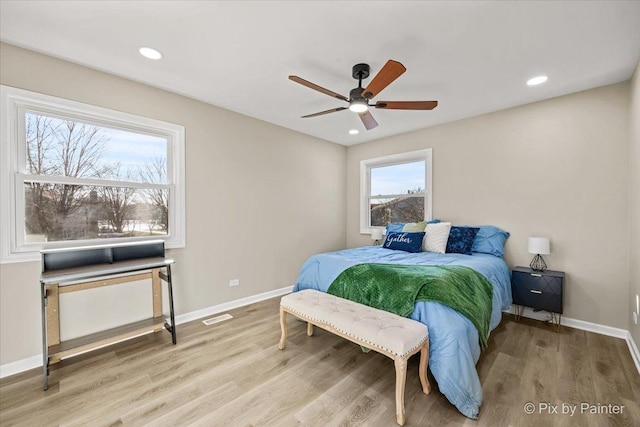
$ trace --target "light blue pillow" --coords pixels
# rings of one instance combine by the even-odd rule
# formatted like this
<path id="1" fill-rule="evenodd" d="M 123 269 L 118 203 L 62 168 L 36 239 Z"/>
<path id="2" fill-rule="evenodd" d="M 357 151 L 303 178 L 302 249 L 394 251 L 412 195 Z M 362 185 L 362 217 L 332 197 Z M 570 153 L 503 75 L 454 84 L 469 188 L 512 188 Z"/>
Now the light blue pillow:
<path id="1" fill-rule="evenodd" d="M 488 225 L 483 226 L 478 226 L 479 230 L 473 242 L 472 248 L 472 252 L 490 254 L 499 257 L 504 257 L 504 246 L 511 233 L 504 231 L 497 227 Z"/>
<path id="2" fill-rule="evenodd" d="M 386 232 L 387 236 L 390 232 L 402 232 L 405 223 L 395 222 L 396 223 L 391 223 L 387 224 L 386 228 Z"/>

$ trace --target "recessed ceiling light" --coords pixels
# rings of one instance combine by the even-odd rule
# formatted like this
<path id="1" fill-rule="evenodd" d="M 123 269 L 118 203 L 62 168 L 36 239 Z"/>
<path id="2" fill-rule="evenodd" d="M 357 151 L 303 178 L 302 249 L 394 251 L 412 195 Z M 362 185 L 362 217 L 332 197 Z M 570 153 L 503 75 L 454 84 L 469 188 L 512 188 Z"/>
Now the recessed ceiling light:
<path id="1" fill-rule="evenodd" d="M 541 84 L 547 81 L 548 80 L 548 76 L 544 75 L 540 75 L 542 76 L 537 76 L 532 78 L 528 80 L 526 84 L 529 86 L 533 86 Z"/>
<path id="2" fill-rule="evenodd" d="M 139 48 L 139 53 L 143 56 L 150 59 L 156 60 L 161 59 L 163 55 L 157 50 L 149 47 L 143 47 Z"/>
<path id="3" fill-rule="evenodd" d="M 359 130 L 355 129 L 351 129 L 350 131 L 349 129 L 349 134 L 351 135 L 355 135 L 359 134 Z"/>

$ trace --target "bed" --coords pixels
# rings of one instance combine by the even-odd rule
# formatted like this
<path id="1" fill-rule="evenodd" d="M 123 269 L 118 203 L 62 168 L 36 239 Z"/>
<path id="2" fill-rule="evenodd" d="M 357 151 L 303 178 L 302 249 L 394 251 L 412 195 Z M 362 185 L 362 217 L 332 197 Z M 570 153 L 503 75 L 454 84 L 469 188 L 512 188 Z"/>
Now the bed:
<path id="1" fill-rule="evenodd" d="M 438 384 L 440 390 L 463 415 L 473 419 L 477 418 L 482 400 L 482 389 L 475 366 L 480 356 L 480 348 L 478 332 L 469 319 L 451 308 L 436 302 L 426 301 L 417 301 L 409 317 L 427 325 L 430 337 L 430 359 L 429 366 Z M 371 246 L 315 255 L 309 258 L 303 265 L 294 287 L 294 292 L 306 289 L 313 289 L 326 292 L 334 280 L 347 268 L 363 263 L 418 265 L 457 265 L 470 268 L 484 276 L 493 286 L 492 304 L 489 330 L 493 330 L 500 323 L 502 312 L 510 307 L 512 301 L 509 269 L 502 257 L 480 253 L 471 255 L 425 252 L 412 253 L 399 250 L 387 249 L 380 246 Z"/>

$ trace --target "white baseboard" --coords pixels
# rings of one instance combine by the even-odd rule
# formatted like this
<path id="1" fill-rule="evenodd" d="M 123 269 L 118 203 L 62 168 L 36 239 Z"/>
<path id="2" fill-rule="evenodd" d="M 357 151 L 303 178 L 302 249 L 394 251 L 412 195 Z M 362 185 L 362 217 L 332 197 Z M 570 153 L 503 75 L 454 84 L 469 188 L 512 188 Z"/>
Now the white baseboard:
<path id="1" fill-rule="evenodd" d="M 561 321 L 561 325 L 612 337 L 624 339 L 628 346 L 632 357 L 639 374 L 640 372 L 640 354 L 631 334 L 628 330 L 608 326 L 562 316 Z M 550 315 L 546 312 L 541 311 L 536 312 L 526 307 L 522 315 L 525 317 L 537 320 L 548 320 Z M 505 311 L 512 314 L 516 314 L 513 305 L 510 309 Z"/>
<path id="2" fill-rule="evenodd" d="M 37 355 L 33 356 L 13 362 L 2 365 L 0 365 L 0 378 L 2 378 L 22 372 L 35 368 L 42 367 L 43 361 L 42 354 Z"/>
<path id="3" fill-rule="evenodd" d="M 626 339 L 628 347 L 634 361 L 636 367 L 639 373 L 640 373 L 640 352 L 630 332 L 628 330 Z"/>
<path id="4" fill-rule="evenodd" d="M 561 325 L 591 332 L 597 333 L 603 335 L 610 336 L 627 340 L 629 333 L 627 330 L 589 322 L 562 316 L 561 319 Z M 532 309 L 526 307 L 522 315 L 525 317 L 537 320 L 549 320 L 550 316 L 549 312 L 542 311 L 534 312 Z M 512 314 L 516 314 L 513 305 L 510 309 L 505 311 Z"/>
<path id="5" fill-rule="evenodd" d="M 175 317 L 176 325 L 182 324 L 188 322 L 225 311 L 241 307 L 272 298 L 292 292 L 294 286 L 288 286 L 282 288 L 243 298 L 187 313 L 179 315 Z M 38 354 L 30 357 L 6 364 L 0 365 L 0 378 L 2 378 L 20 373 L 35 368 L 42 367 L 42 354 Z"/>
<path id="6" fill-rule="evenodd" d="M 288 286 L 283 288 L 278 289 L 224 303 L 176 316 L 175 320 L 177 325 L 195 320 L 225 311 L 241 307 L 292 292 L 294 286 Z"/>

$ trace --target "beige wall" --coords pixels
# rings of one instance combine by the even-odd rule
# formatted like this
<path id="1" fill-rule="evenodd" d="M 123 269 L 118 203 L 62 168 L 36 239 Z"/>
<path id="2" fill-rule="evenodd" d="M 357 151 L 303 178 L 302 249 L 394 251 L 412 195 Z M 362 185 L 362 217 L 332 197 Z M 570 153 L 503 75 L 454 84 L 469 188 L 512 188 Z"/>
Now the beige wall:
<path id="1" fill-rule="evenodd" d="M 187 247 L 169 252 L 175 259 L 175 299 L 177 313 L 185 313 L 233 300 L 292 285 L 302 263 L 310 254 L 343 248 L 345 244 L 345 168 L 346 148 L 187 98 L 9 45 L 0 44 L 0 80 L 3 84 L 184 125 L 186 129 L 186 187 Z M 0 265 L 0 364 L 6 364 L 41 353 L 39 298 L 39 262 Z M 117 306 L 114 315 L 124 319 L 135 315 Z M 228 281 L 234 278 L 240 279 L 240 287 L 229 288 Z M 92 319 L 89 309 L 88 319 L 99 323 L 101 319 Z M 97 301 L 84 301 L 90 306 Z"/>
<path id="2" fill-rule="evenodd" d="M 527 237 L 540 234 L 550 236 L 553 254 L 545 257 L 550 269 L 566 271 L 565 315 L 572 318 L 627 329 L 628 297 L 628 145 L 629 83 L 621 83 L 430 128 L 366 144 L 349 147 L 347 153 L 347 243 L 349 247 L 370 243 L 369 236 L 359 234 L 359 161 L 366 159 L 425 148 L 433 147 L 433 217 L 449 220 L 456 224 L 493 224 L 511 232 L 506 246 L 506 258 L 510 265 L 528 265 L 532 257 L 527 252 Z M 447 108 L 444 101 L 438 108 Z"/>
<path id="3" fill-rule="evenodd" d="M 640 295 L 640 61 L 631 80 L 630 100 L 629 153 L 629 197 L 630 247 L 630 268 L 629 273 L 630 283 L 629 296 L 631 313 L 637 310 L 636 303 L 636 295 Z M 629 315 L 629 329 L 636 344 L 640 346 L 640 326 L 633 323 L 631 315 Z"/>

